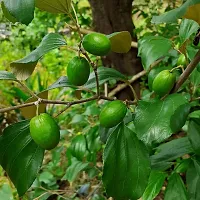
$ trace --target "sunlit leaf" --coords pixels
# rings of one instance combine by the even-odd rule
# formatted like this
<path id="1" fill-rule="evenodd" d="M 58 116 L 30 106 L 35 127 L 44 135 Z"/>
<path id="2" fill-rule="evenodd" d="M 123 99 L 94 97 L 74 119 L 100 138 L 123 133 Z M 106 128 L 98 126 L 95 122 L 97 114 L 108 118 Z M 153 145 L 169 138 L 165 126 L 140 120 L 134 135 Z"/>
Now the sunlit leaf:
<path id="1" fill-rule="evenodd" d="M 48 33 L 43 39 L 39 46 L 32 52 L 28 55 L 22 59 L 12 62 L 10 65 L 14 74 L 15 74 L 18 80 L 24 80 L 28 78 L 32 73 L 33 72 L 38 61 L 43 55 L 56 48 L 66 45 L 66 42 L 62 36 L 56 33 Z"/>
<path id="2" fill-rule="evenodd" d="M 120 53 L 126 53 L 131 49 L 131 45 L 132 39 L 131 34 L 127 31 L 124 31 L 120 32 L 116 32 L 106 36 L 110 39 L 111 43 L 111 49 L 113 52 Z"/>
<path id="3" fill-rule="evenodd" d="M 26 119 L 30 119 L 34 117 L 35 115 L 36 117 L 36 107 L 34 104 L 33 106 L 25 107 L 20 109 L 22 114 L 22 117 L 23 115 Z M 41 113 L 45 113 L 46 109 L 46 104 L 41 104 L 40 103 L 38 112 L 39 114 Z M 38 97 L 40 97 L 42 99 L 48 99 L 48 91 L 45 91 L 40 93 L 39 92 Z M 25 102 L 25 103 L 34 102 L 38 100 L 34 97 L 32 97 Z"/>
<path id="4" fill-rule="evenodd" d="M 71 0 L 36 0 L 36 7 L 37 7 L 42 10 L 45 11 L 52 13 L 61 13 L 68 14 L 70 10 L 71 6 Z"/>

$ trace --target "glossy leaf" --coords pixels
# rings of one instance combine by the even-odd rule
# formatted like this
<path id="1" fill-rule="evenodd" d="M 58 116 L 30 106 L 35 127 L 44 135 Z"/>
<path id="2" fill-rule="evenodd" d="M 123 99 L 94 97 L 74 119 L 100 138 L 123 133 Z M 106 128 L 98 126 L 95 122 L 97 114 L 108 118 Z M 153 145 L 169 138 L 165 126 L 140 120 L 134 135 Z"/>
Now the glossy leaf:
<path id="1" fill-rule="evenodd" d="M 194 86 L 198 86 L 200 83 L 200 63 L 198 63 L 197 66 L 192 73 L 189 78 L 190 78 L 190 80 Z M 189 45 L 189 47 L 188 45 L 186 49 L 187 51 L 188 57 L 190 61 L 191 62 L 194 58 L 196 54 L 198 51 L 198 49 L 196 49 L 193 47 Z"/>
<path id="2" fill-rule="evenodd" d="M 111 68 L 101 67 L 99 67 L 98 70 L 99 84 L 101 85 L 108 81 L 109 80 L 113 79 L 118 80 L 126 80 L 127 78 L 127 77 L 116 70 Z M 90 75 L 88 82 L 83 86 L 87 88 L 90 89 L 95 88 L 96 86 L 96 80 L 94 72 L 93 71 Z"/>
<path id="3" fill-rule="evenodd" d="M 127 31 L 124 31 L 120 32 L 116 32 L 106 36 L 110 39 L 111 45 L 111 49 L 113 52 L 120 53 L 126 53 L 131 49 L 131 45 L 132 39 L 131 34 Z"/>
<path id="4" fill-rule="evenodd" d="M 17 22 L 17 19 L 11 15 L 11 14 L 7 8 L 6 9 L 5 5 L 3 1 L 1 3 L 1 7 L 4 15 L 9 21 L 13 23 Z"/>
<path id="5" fill-rule="evenodd" d="M 47 90 L 51 90 L 52 89 L 64 87 L 77 88 L 76 86 L 75 86 L 69 82 L 67 77 L 65 76 L 61 76 L 57 81 L 50 86 L 49 86 Z"/>
<path id="6" fill-rule="evenodd" d="M 164 200 L 188 200 L 187 196 L 187 192 L 184 184 L 182 179 L 179 174 L 175 173 L 173 173 L 170 177 L 168 183 L 166 190 L 166 191 L 165 195 Z"/>
<path id="7" fill-rule="evenodd" d="M 150 172 L 150 163 L 148 153 L 144 144 L 140 141 L 138 139 L 135 133 L 121 123 L 112 133 L 108 139 L 104 152 L 103 159 L 104 162 L 103 175 L 102 179 L 108 195 L 112 197 L 117 200 L 126 199 L 137 199 L 141 197 L 147 185 Z"/>
<path id="8" fill-rule="evenodd" d="M 10 66 L 11 66 L 13 72 L 19 80 L 24 80 L 28 78 L 32 73 L 33 72 L 38 61 L 43 55 L 56 48 L 66 45 L 66 42 L 62 36 L 56 33 L 49 33 L 49 34 L 45 36 L 39 46 L 32 52 L 28 55 L 22 59 L 12 62 Z"/>
<path id="9" fill-rule="evenodd" d="M 163 170 L 166 168 L 165 167 L 164 163 L 169 164 L 170 164 L 169 162 L 174 160 L 186 154 L 192 153 L 193 151 L 192 147 L 187 137 L 182 137 L 184 138 L 175 139 L 169 142 L 162 144 L 156 148 L 156 152 L 155 155 L 151 156 L 151 164 L 153 169 L 158 170 Z M 163 165 L 158 165 L 159 163 Z M 162 168 L 163 166 L 164 168 Z"/>
<path id="10" fill-rule="evenodd" d="M 197 31 L 199 27 L 198 23 L 192 20 L 186 19 L 184 19 L 181 24 L 180 27 L 179 32 L 179 36 L 181 40 L 182 44 L 184 42 L 188 39 L 189 39 L 192 34 L 197 32 Z"/>
<path id="11" fill-rule="evenodd" d="M 168 39 L 161 36 L 148 36 L 139 40 L 138 48 L 139 47 L 138 55 L 141 57 L 143 66 L 145 70 L 148 70 L 151 64 L 160 58 L 167 55 L 170 49 L 172 49 L 172 44 L 171 40 Z"/>
<path id="12" fill-rule="evenodd" d="M 5 14 L 6 12 L 6 15 L 5 15 L 11 22 L 15 22 L 15 18 L 18 22 L 20 22 L 27 25 L 31 22 L 34 17 L 35 3 L 35 1 L 33 0 L 3 0 L 4 3 L 3 8 Z"/>
<path id="13" fill-rule="evenodd" d="M 35 115 L 36 117 L 36 107 L 34 104 L 33 106 L 25 107 L 20 109 L 23 117 L 27 118 L 25 119 L 30 119 L 34 117 Z M 39 107 L 38 111 L 39 115 L 41 113 L 45 113 L 46 109 L 46 104 L 40 104 Z M 39 92 L 38 97 L 40 97 L 42 99 L 48 99 L 48 91 L 45 91 L 40 93 Z M 38 100 L 34 97 L 32 97 L 28 99 L 25 103 L 34 102 Z"/>
<path id="14" fill-rule="evenodd" d="M 183 17 L 189 19 L 191 19 L 199 23 L 200 22 L 199 15 L 199 8 L 200 0 L 187 0 L 183 5 L 178 8 L 174 9 L 170 11 L 160 15 L 161 16 L 154 16 L 151 21 L 153 23 L 159 24 L 160 23 L 176 23 L 178 19 L 182 18 Z M 195 5 L 196 4 L 198 5 Z"/>
<path id="15" fill-rule="evenodd" d="M 154 102 L 150 102 L 140 101 L 135 111 L 135 121 L 134 119 L 135 128 L 138 138 L 142 140 L 146 144 L 150 145 L 153 143 L 158 143 L 163 141 L 172 135 L 173 132 L 170 127 L 170 120 L 176 109 L 181 105 L 186 103 L 187 102 L 184 96 L 179 94 L 173 94 L 168 96 L 165 100 L 161 101 L 162 100 L 158 100 Z"/>
<path id="16" fill-rule="evenodd" d="M 200 192 L 199 188 L 200 182 L 200 175 L 199 175 L 197 167 L 200 167 L 200 166 L 195 167 L 194 162 L 191 162 L 191 163 L 188 170 L 187 169 L 186 178 L 186 182 L 188 190 L 189 195 L 189 199 L 191 200 L 195 200 L 200 199 Z"/>
<path id="17" fill-rule="evenodd" d="M 89 163 L 88 162 L 84 163 L 78 160 L 74 157 L 71 160 L 71 165 L 68 167 L 64 176 L 62 179 L 63 180 L 67 179 L 68 181 L 73 182 L 77 177 L 79 173 L 89 167 Z"/>
<path id="18" fill-rule="evenodd" d="M 180 162 L 182 163 L 177 163 L 177 167 L 175 168 L 175 172 L 178 173 L 185 173 L 189 166 L 191 162 L 191 161 L 190 157 L 189 159 L 184 159 Z"/>
<path id="19" fill-rule="evenodd" d="M 199 155 L 200 155 L 200 142 L 199 144 L 200 138 L 200 119 L 192 118 L 191 118 L 189 122 L 188 131 L 188 135 L 189 141 L 190 141 L 195 153 Z"/>
<path id="20" fill-rule="evenodd" d="M 154 199 L 159 193 L 164 183 L 165 179 L 167 176 L 167 174 L 162 172 L 156 171 L 152 171 L 150 175 L 148 184 L 142 197 L 142 200 L 154 200 Z"/>
<path id="21" fill-rule="evenodd" d="M 36 7 L 37 7 L 42 10 L 45 11 L 52 13 L 61 13 L 68 14 L 70 10 L 71 6 L 71 0 L 36 0 Z"/>
<path id="22" fill-rule="evenodd" d="M 16 77 L 15 76 L 15 75 L 10 72 L 6 71 L 0 71 L 0 80 L 10 80 L 17 81 Z"/>
<path id="23" fill-rule="evenodd" d="M 35 179 L 40 168 L 41 167 L 44 155 L 44 150 L 39 147 L 32 139 L 29 133 L 29 121 L 23 121 L 18 123 L 8 126 L 4 131 L 2 136 L 0 136 L 0 163 L 9 176 L 12 181 L 17 189 L 19 196 L 22 196 L 30 187 Z"/>
<path id="24" fill-rule="evenodd" d="M 185 124 L 190 111 L 191 105 L 187 103 L 188 104 L 184 104 L 180 106 L 176 109 L 174 113 L 171 117 L 170 121 L 170 125 L 171 129 L 174 133 L 181 130 L 181 129 Z"/>
<path id="25" fill-rule="evenodd" d="M 89 133 L 86 133 L 87 147 L 91 153 L 95 153 L 99 150 L 101 149 L 101 145 L 99 136 L 98 131 L 98 126 L 97 126 L 90 128 L 91 129 L 87 132 Z"/>
<path id="26" fill-rule="evenodd" d="M 86 139 L 84 135 L 78 135 L 71 141 L 71 145 L 70 147 L 72 156 L 76 157 L 78 160 L 82 161 L 88 154 Z"/>

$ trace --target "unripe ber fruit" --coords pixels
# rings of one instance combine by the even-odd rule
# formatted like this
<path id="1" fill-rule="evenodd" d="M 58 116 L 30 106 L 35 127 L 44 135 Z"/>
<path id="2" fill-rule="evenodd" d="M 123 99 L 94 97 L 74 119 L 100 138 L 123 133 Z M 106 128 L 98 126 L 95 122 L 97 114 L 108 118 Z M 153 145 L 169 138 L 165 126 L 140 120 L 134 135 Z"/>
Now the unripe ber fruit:
<path id="1" fill-rule="evenodd" d="M 94 55 L 99 56 L 104 56 L 108 54 L 110 52 L 111 48 L 111 43 L 109 39 L 104 34 L 98 33 L 91 33 L 84 36 L 82 43 L 83 46 L 86 51 Z"/>
<path id="2" fill-rule="evenodd" d="M 115 126 L 123 120 L 126 114 L 127 110 L 127 108 L 125 104 L 119 100 L 115 100 L 107 104 L 106 105 L 102 110 L 99 117 L 100 121 L 100 125 L 107 128 L 110 128 Z"/>
<path id="3" fill-rule="evenodd" d="M 38 146 L 42 147 L 43 149 L 50 150 L 54 148 L 58 145 L 60 138 L 60 132 L 59 128 L 57 124 L 51 116 L 45 113 L 43 113 L 38 116 L 36 116 L 30 120 L 30 134 L 32 138 Z"/>
<path id="4" fill-rule="evenodd" d="M 69 81 L 73 84 L 77 86 L 80 86 L 85 84 L 88 80 L 90 72 L 90 65 L 88 61 L 83 57 L 79 57 L 77 56 L 71 59 L 69 63 L 67 69 L 67 73 Z"/>
<path id="5" fill-rule="evenodd" d="M 182 66 L 186 65 L 186 59 L 184 54 L 181 54 L 178 59 L 177 62 L 177 66 L 182 65 Z"/>
<path id="6" fill-rule="evenodd" d="M 168 70 L 164 70 L 160 72 L 155 78 L 153 82 L 153 83 L 152 87 L 153 91 L 161 97 L 162 97 L 168 93 L 173 87 L 175 83 L 176 79 L 176 75 Z"/>

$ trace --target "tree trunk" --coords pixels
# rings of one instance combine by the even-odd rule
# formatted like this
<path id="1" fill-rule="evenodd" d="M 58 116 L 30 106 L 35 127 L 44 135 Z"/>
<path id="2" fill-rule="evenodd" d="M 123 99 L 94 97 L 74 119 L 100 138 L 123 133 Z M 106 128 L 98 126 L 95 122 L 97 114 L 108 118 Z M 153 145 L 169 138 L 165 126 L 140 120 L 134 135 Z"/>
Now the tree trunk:
<path id="1" fill-rule="evenodd" d="M 133 0 L 89 0 L 92 8 L 93 18 L 94 30 L 106 34 L 110 34 L 114 32 L 123 31 L 128 31 L 131 33 L 133 42 L 138 40 L 133 34 L 134 27 L 132 19 L 132 4 Z M 108 67 L 112 67 L 124 74 L 131 76 L 141 71 L 142 70 L 141 61 L 137 56 L 138 52 L 138 48 L 132 48 L 127 54 L 110 53 L 103 61 L 104 66 Z M 130 99 L 129 91 L 126 96 L 124 93 L 122 98 L 126 98 Z M 134 87 L 139 95 L 139 88 L 137 83 Z"/>

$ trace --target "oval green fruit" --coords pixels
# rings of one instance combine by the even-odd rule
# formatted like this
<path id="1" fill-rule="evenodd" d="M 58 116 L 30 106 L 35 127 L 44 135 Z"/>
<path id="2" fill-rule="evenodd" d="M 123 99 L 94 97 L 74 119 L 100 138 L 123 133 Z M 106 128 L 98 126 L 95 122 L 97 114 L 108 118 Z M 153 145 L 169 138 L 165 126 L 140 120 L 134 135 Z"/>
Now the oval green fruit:
<path id="1" fill-rule="evenodd" d="M 155 78 L 153 82 L 153 83 L 152 87 L 153 91 L 161 97 L 162 97 L 168 93 L 173 87 L 175 83 L 176 79 L 176 75 L 168 70 L 164 70 L 160 72 Z"/>
<path id="2" fill-rule="evenodd" d="M 82 43 L 83 46 L 86 51 L 94 55 L 99 56 L 104 56 L 108 54 L 110 52 L 111 48 L 111 43 L 109 39 L 109 38 L 106 37 L 106 35 L 99 33 L 91 33 L 84 36 Z"/>
<path id="3" fill-rule="evenodd" d="M 43 113 L 38 116 L 36 116 L 30 120 L 30 134 L 32 138 L 35 142 L 37 144 L 44 149 L 49 150 L 53 149 L 54 148 L 58 145 L 60 138 L 60 132 L 59 128 L 57 124 L 51 116 L 45 113 Z"/>
<path id="4" fill-rule="evenodd" d="M 83 57 L 79 57 L 77 56 L 70 60 L 70 61 L 67 67 L 67 75 L 70 82 L 75 85 L 78 86 L 84 85 L 88 80 L 90 73 L 90 65 L 88 61 Z"/>
<path id="5" fill-rule="evenodd" d="M 186 59 L 184 54 L 181 54 L 178 59 L 177 62 L 177 66 L 182 65 L 182 66 L 186 65 Z"/>
<path id="6" fill-rule="evenodd" d="M 104 127 L 109 128 L 113 127 L 120 123 L 124 118 L 126 114 L 127 110 L 127 108 L 125 104 L 121 101 L 120 100 L 116 100 L 106 104 L 106 105 L 102 110 L 99 117 L 100 121 L 100 125 Z"/>

